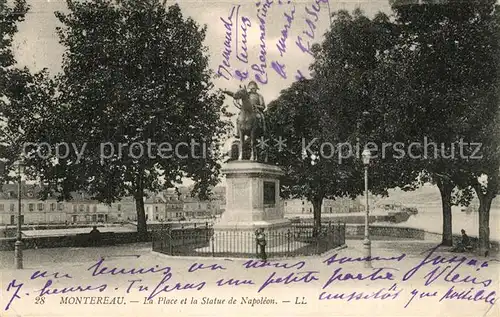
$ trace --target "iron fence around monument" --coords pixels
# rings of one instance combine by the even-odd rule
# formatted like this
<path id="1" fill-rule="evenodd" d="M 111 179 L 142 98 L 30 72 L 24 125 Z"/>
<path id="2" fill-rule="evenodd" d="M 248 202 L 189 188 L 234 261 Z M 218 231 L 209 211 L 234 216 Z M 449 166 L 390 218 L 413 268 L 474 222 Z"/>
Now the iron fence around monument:
<path id="1" fill-rule="evenodd" d="M 254 232 L 246 231 L 215 231 L 210 223 L 203 227 L 193 228 L 172 228 L 165 226 L 153 232 L 153 251 L 169 255 L 178 256 L 234 257 L 251 258 L 261 257 L 261 252 Z M 325 223 L 316 235 L 312 226 L 294 226 L 284 230 L 266 230 L 265 233 L 267 258 L 281 258 L 312 255 L 322 254 L 330 250 L 345 244 L 345 223 Z"/>

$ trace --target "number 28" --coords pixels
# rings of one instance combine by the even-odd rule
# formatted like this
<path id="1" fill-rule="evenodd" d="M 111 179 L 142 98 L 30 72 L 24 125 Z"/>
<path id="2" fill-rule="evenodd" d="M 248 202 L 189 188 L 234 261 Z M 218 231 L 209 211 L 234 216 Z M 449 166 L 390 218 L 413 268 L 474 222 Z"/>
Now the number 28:
<path id="1" fill-rule="evenodd" d="M 39 296 L 35 297 L 35 304 L 39 305 L 43 305 L 45 302 L 45 298 L 42 296 Z"/>

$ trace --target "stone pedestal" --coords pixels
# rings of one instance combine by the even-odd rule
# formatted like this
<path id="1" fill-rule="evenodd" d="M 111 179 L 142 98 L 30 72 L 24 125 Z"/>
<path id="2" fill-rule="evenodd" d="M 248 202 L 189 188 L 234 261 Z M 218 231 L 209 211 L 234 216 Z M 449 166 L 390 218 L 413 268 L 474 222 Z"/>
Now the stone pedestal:
<path id="1" fill-rule="evenodd" d="M 214 248 L 219 248 L 223 245 L 232 245 L 239 249 L 246 249 L 250 253 L 255 252 L 255 230 L 264 229 L 267 240 L 267 246 L 272 247 L 284 242 L 276 237 L 278 232 L 286 232 L 290 227 L 290 221 L 284 218 L 284 212 L 280 197 L 280 183 L 279 178 L 285 173 L 277 166 L 250 161 L 233 161 L 226 164 L 222 169 L 222 173 L 226 175 L 226 209 L 219 222 L 214 225 Z"/>

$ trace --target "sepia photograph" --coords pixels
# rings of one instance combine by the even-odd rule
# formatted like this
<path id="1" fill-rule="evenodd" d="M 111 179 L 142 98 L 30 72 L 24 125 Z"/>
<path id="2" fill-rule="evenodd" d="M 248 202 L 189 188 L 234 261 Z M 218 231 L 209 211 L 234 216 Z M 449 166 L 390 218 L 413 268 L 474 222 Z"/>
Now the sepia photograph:
<path id="1" fill-rule="evenodd" d="M 441 317 L 500 317 L 500 29 L 500 0 L 4 0 L 0 4 L 0 317 L 208 316 Z"/>

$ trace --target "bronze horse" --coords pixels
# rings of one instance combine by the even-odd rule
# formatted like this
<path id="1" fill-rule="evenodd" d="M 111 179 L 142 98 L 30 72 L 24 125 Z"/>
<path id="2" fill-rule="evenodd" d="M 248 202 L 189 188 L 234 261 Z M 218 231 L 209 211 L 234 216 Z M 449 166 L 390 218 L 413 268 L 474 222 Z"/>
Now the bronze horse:
<path id="1" fill-rule="evenodd" d="M 258 117 L 249 93 L 245 85 L 240 87 L 233 95 L 233 99 L 242 101 L 237 106 L 240 110 L 237 120 L 237 133 L 239 137 L 239 147 L 238 160 L 243 160 L 243 144 L 247 135 L 250 139 L 250 148 L 251 152 L 250 157 L 251 161 L 257 161 L 256 148 L 256 137 L 266 136 L 266 127 L 264 117 L 261 123 Z M 266 162 L 267 160 L 267 154 L 266 156 Z"/>

